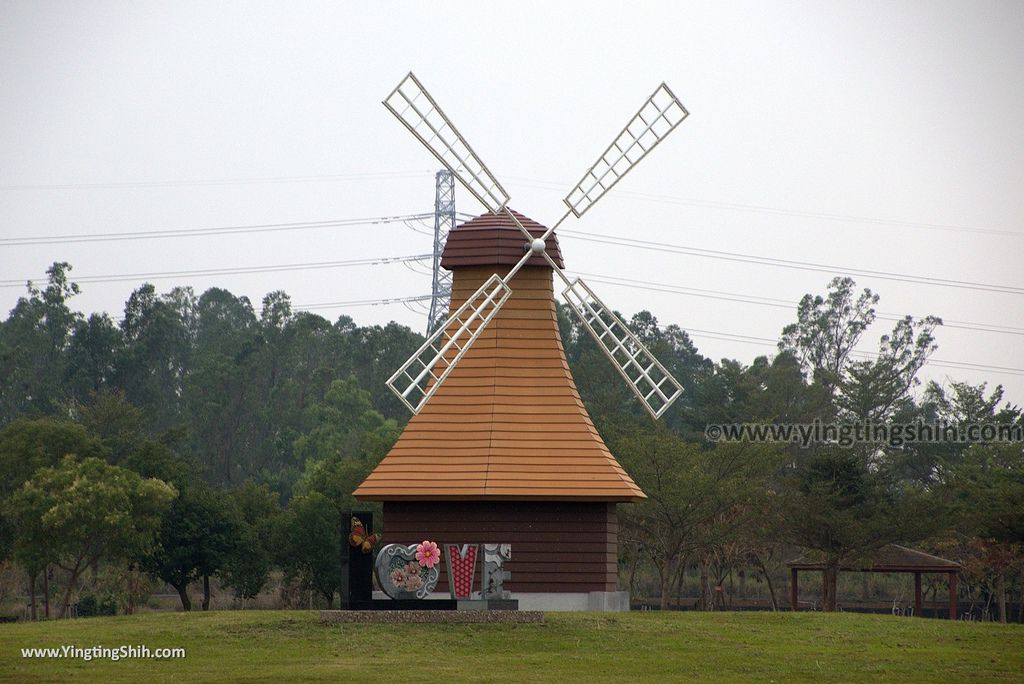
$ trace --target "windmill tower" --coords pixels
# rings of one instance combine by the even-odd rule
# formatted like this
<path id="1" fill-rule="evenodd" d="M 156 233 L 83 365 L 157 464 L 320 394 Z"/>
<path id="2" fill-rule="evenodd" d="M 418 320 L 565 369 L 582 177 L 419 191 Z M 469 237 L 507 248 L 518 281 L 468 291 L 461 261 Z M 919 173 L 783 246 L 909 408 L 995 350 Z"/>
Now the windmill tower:
<path id="1" fill-rule="evenodd" d="M 451 230 L 440 263 L 453 274 L 449 316 L 387 383 L 415 414 L 390 452 L 353 494 L 361 500 L 383 501 L 385 532 L 391 542 L 411 544 L 428 538 L 440 542 L 511 543 L 513 556 L 506 568 L 513 574 L 506 586 L 524 609 L 628 610 L 628 595 L 617 590 L 617 504 L 643 500 L 646 496 L 617 462 L 596 430 L 580 398 L 564 354 L 557 325 L 554 278 L 564 284 L 563 297 L 652 416 L 657 419 L 681 394 L 681 386 L 606 305 L 582 281 L 568 279 L 554 230 L 571 213 L 579 217 L 687 116 L 687 112 L 663 83 L 565 199 L 569 211 L 550 228 L 509 209 L 506 192 L 415 77 L 410 73 L 384 103 L 489 211 Z"/>

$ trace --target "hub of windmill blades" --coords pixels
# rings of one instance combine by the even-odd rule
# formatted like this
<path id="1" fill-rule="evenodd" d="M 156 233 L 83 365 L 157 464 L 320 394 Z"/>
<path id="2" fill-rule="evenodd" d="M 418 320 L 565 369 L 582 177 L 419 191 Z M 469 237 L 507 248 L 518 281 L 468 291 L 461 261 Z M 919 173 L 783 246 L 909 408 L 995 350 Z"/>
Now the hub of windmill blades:
<path id="1" fill-rule="evenodd" d="M 510 196 L 418 79 L 411 71 L 383 101 L 383 105 L 444 165 L 463 186 L 493 214 L 505 214 L 525 236 L 524 254 L 506 275 L 493 274 L 427 338 L 424 344 L 387 380 L 387 385 L 415 415 L 422 409 L 512 295 L 512 278 L 531 259 L 540 255 L 566 286 L 562 293 L 572 311 L 605 354 L 652 417 L 658 419 L 682 393 L 682 387 L 627 326 L 581 279 L 570 280 L 546 251 L 546 240 L 569 215 L 580 218 L 690 114 L 667 85 L 661 83 L 562 201 L 568 210 L 538 238 L 528 231 L 508 206 Z"/>

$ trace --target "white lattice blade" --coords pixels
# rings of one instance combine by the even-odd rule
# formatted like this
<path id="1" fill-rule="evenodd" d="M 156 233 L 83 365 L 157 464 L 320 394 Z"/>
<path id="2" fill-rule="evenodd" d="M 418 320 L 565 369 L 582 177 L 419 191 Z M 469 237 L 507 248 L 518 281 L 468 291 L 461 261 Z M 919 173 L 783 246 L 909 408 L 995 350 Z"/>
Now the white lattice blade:
<path id="1" fill-rule="evenodd" d="M 511 290 L 505 281 L 498 275 L 494 274 L 428 337 L 426 341 L 385 383 L 414 414 L 418 414 L 441 385 L 458 362 L 483 331 L 510 296 Z"/>
<path id="2" fill-rule="evenodd" d="M 667 85 L 662 83 L 644 103 L 636 114 L 565 198 L 564 202 L 577 217 L 581 216 L 688 116 L 689 113 Z"/>
<path id="3" fill-rule="evenodd" d="M 682 387 L 678 382 L 650 352 L 637 337 L 590 289 L 581 279 L 574 279 L 562 293 L 567 303 L 614 365 L 649 413 L 657 420 L 682 393 Z"/>
<path id="4" fill-rule="evenodd" d="M 411 71 L 389 95 L 383 103 L 486 208 L 494 213 L 500 212 L 509 200 L 509 195 L 465 140 L 451 121 Z"/>

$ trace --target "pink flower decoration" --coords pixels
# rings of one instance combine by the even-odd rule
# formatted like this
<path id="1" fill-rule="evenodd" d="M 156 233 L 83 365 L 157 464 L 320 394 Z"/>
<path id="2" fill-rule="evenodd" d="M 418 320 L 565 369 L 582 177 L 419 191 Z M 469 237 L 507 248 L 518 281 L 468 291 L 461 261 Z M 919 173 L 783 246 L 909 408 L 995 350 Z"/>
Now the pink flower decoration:
<path id="1" fill-rule="evenodd" d="M 425 540 L 417 546 L 415 556 L 420 565 L 424 567 L 431 568 L 440 561 L 441 556 L 440 551 L 436 543 Z"/>
<path id="2" fill-rule="evenodd" d="M 407 576 L 420 576 L 422 568 L 419 564 L 415 562 L 411 562 L 405 566 L 404 570 Z"/>
<path id="3" fill-rule="evenodd" d="M 391 571 L 390 578 L 393 584 L 397 586 L 401 586 L 405 582 L 406 578 L 406 573 L 404 569 L 399 568 Z"/>
<path id="4" fill-rule="evenodd" d="M 404 587 L 409 591 L 415 591 L 421 588 L 424 583 L 420 576 L 416 575 L 410 575 L 406 577 Z"/>

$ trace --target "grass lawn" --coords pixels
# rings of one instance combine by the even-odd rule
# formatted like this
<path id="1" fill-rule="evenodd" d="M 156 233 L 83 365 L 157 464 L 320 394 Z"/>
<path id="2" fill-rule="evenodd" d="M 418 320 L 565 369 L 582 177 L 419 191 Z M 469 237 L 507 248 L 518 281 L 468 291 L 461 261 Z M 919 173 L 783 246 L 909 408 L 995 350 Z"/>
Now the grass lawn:
<path id="1" fill-rule="evenodd" d="M 1024 626 L 848 614 L 646 612 L 623 614 L 548 614 L 544 625 L 321 625 L 314 611 L 225 611 L 206 613 L 153 613 L 135 616 L 0 625 L 0 681 L 137 681 L 154 682 L 323 680 L 380 682 L 411 678 L 422 682 L 481 681 L 660 681 L 673 680 L 744 681 L 843 680 L 848 681 L 1024 681 Z M 80 647 L 143 644 L 149 647 L 186 647 L 187 658 L 174 660 L 42 660 L 21 658 L 21 647 L 57 647 L 68 644 Z"/>

